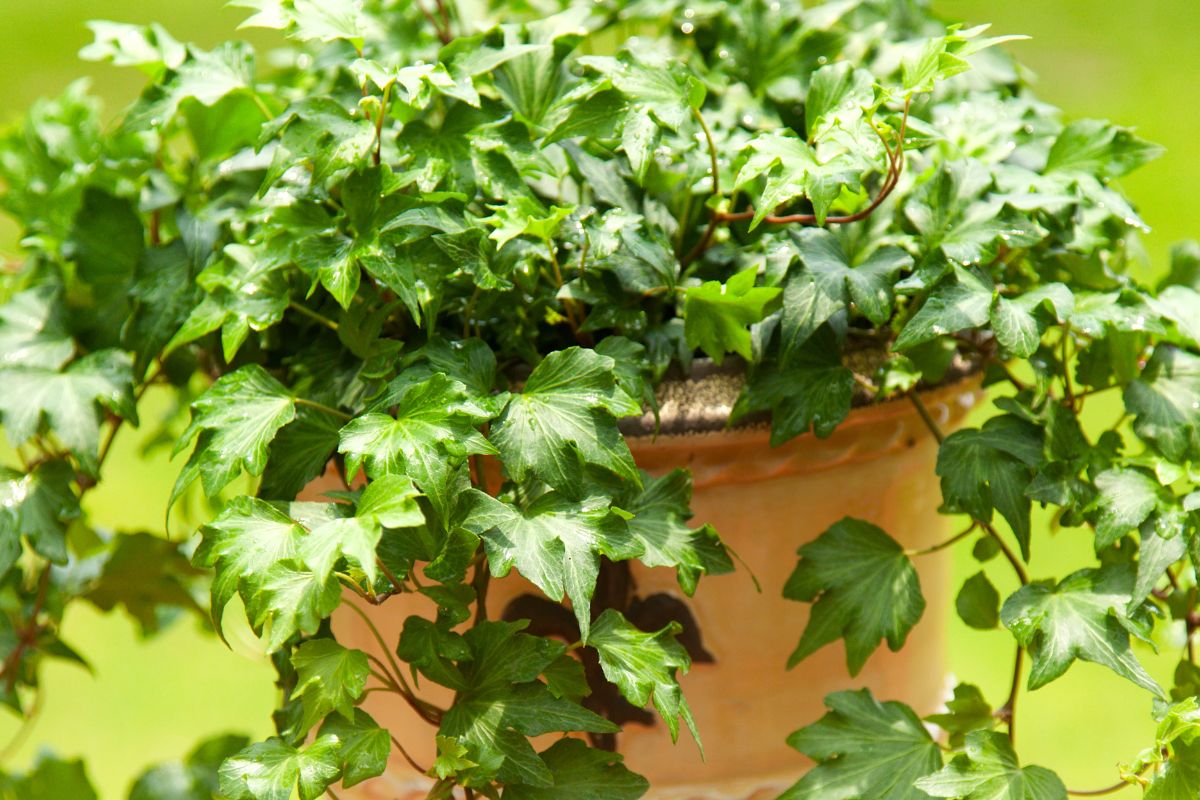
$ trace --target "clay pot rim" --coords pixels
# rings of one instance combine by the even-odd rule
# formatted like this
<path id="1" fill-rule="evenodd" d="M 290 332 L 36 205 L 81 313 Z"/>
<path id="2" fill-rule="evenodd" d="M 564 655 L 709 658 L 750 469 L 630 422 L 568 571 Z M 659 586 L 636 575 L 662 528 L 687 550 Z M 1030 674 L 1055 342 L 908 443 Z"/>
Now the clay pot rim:
<path id="1" fill-rule="evenodd" d="M 741 358 L 731 357 L 719 365 L 710 359 L 696 359 L 689 373 L 675 370 L 658 383 L 655 394 L 660 408 L 658 416 L 649 410 L 641 416 L 621 419 L 618 426 L 630 443 L 707 438 L 714 434 L 748 433 L 766 435 L 770 432 L 771 415 L 765 411 L 747 415 L 733 424 L 729 424 L 729 412 L 745 384 L 746 364 Z M 918 394 L 931 400 L 961 393 L 978 380 L 983 370 L 982 360 L 956 357 L 940 382 L 918 384 Z M 912 411 L 903 394 L 877 402 L 864 390 L 857 387 L 852 400 L 852 411 L 839 426 L 839 430 L 869 421 Z"/>

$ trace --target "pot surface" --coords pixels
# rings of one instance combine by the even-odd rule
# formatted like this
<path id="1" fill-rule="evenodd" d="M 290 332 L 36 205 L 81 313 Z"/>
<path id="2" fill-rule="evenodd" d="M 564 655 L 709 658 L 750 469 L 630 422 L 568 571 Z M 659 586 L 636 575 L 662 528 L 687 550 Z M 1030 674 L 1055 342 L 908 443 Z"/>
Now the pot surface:
<path id="1" fill-rule="evenodd" d="M 806 434 L 772 449 L 766 427 L 629 439 L 638 466 L 656 475 L 684 466 L 694 473 L 693 524 L 711 523 L 744 563 L 733 574 L 703 578 L 694 597 L 688 599 L 679 588 L 672 570 L 631 565 L 629 590 L 648 615 L 681 614 L 694 665 L 680 681 L 704 742 L 705 758 L 684 731 L 676 745 L 656 715 L 625 724 L 615 743 L 630 768 L 647 776 L 654 800 L 758 800 L 777 796 L 806 770 L 805 759 L 785 744 L 786 735 L 822 716 L 824 695 L 841 689 L 869 687 L 880 700 L 902 700 L 924 715 L 940 707 L 946 695 L 941 620 L 929 613 L 913 630 L 903 651 L 894 654 L 882 646 L 853 680 L 847 675 L 842 644 L 828 645 L 789 672 L 785 665 L 806 624 L 809 606 L 783 599 L 781 590 L 796 563 L 795 550 L 847 515 L 877 524 L 906 548 L 926 547 L 944 539 L 944 520 L 937 513 L 940 495 L 933 469 L 937 444 L 910 403 L 903 400 L 857 409 L 827 440 Z M 392 732 L 419 764 L 433 763 L 433 729 L 415 716 L 399 697 L 374 692 L 363 708 Z M 415 773 L 394 750 L 389 774 L 338 794 L 360 800 L 423 798 L 431 782 Z M 945 431 L 955 428 L 980 396 L 977 377 L 923 393 L 925 405 Z M 405 617 L 415 613 L 432 617 L 436 611 L 425 599 L 399 595 L 369 612 L 387 641 L 397 642 Z M 948 593 L 948 556 L 938 552 L 917 560 L 921 588 L 933 610 Z M 516 573 L 490 584 L 487 605 L 493 619 L 518 598 L 541 595 Z M 374 652 L 379 648 L 363 622 L 347 608 L 334 615 L 335 634 L 343 644 Z M 436 703 L 451 699 L 439 687 L 422 684 L 421 694 Z M 305 493 L 313 497 L 334 481 L 329 477 L 317 480 Z M 759 593 L 746 567 L 762 585 Z"/>

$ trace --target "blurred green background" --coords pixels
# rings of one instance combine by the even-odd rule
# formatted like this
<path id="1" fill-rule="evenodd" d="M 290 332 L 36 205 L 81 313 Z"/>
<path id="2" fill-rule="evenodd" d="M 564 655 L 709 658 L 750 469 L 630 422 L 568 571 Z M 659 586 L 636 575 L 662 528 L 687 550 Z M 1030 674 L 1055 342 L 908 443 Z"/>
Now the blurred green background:
<path id="1" fill-rule="evenodd" d="M 1152 272 L 1163 270 L 1171 241 L 1200 234 L 1200 205 L 1193 188 L 1200 184 L 1200 4 L 1195 0 L 1149 0 L 1135 5 L 1119 0 L 1040 0 L 1036 3 L 977 0 L 940 0 L 935 4 L 946 17 L 974 22 L 992 21 L 996 33 L 1025 33 L 1034 39 L 1010 46 L 1038 76 L 1039 93 L 1074 117 L 1094 116 L 1137 127 L 1142 135 L 1167 147 L 1167 155 L 1126 180 L 1124 185 L 1154 230 L 1146 239 Z M 272 672 L 247 637 L 227 650 L 187 621 L 150 640 L 141 641 L 132 622 L 119 613 L 104 615 L 81 605 L 68 615 L 66 637 L 92 661 L 94 675 L 70 666 L 53 666 L 47 671 L 45 708 L 36 729 L 7 767 L 26 765 L 40 747 L 51 747 L 64 756 L 83 756 L 104 800 L 124 799 L 129 783 L 147 765 L 184 754 L 200 738 L 230 729 L 265 737 L 273 703 Z M 90 39 L 83 21 L 96 18 L 163 23 L 177 38 L 207 46 L 236 35 L 266 46 L 277 40 L 267 32 L 233 33 L 242 11 L 224 8 L 219 0 L 0 0 L 0 122 L 12 121 L 38 96 L 57 93 L 71 80 L 88 74 L 113 113 L 134 97 L 142 82 L 140 73 L 77 61 L 76 51 Z M 1020 704 L 1018 747 L 1023 757 L 1056 769 L 1072 789 L 1092 789 L 1115 781 L 1117 761 L 1131 758 L 1153 740 L 1147 694 L 1098 667 L 1084 663 Z M 125 430 L 106 471 L 124 477 L 88 495 L 88 505 L 99 524 L 161 531 L 162 513 L 177 466 L 141 457 L 139 433 Z M 979 683 L 989 698 L 1003 698 L 1011 672 L 1012 645 L 1005 635 L 968 630 L 947 607 L 943 619 L 930 614 L 922 624 L 946 624 L 950 638 L 949 672 Z M 1074 530 L 1056 534 L 1056 546 L 1035 551 L 1032 572 L 1039 576 L 1059 575 L 1090 558 L 1090 538 Z M 1161 654 L 1141 653 L 1151 671 L 1165 684 L 1177 657 L 1179 644 L 1167 641 Z M 1121 413 L 1113 397 L 1094 405 L 1096 418 L 1108 421 Z M 145 415 L 165 412 L 167 397 L 149 395 Z M 955 568 L 963 578 L 979 568 L 965 552 Z M 18 726 L 7 716 L 0 721 L 0 741 L 6 741 Z M 12 252 L 11 228 L 0 227 L 0 252 Z M 987 565 L 994 581 L 1004 589 L 1004 565 Z M 1112 797 L 1137 797 L 1132 789 Z"/>

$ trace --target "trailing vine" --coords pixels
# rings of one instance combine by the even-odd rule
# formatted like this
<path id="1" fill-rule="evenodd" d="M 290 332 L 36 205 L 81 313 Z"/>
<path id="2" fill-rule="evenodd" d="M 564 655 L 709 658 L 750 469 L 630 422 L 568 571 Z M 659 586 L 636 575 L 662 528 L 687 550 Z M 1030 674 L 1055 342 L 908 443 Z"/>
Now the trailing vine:
<path id="1" fill-rule="evenodd" d="M 1129 129 L 1098 120 L 1067 121 L 1033 95 L 999 37 L 937 21 L 920 0 L 801 2 L 238 0 L 250 25 L 280 30 L 287 46 L 264 59 L 238 41 L 207 50 L 179 42 L 161 27 L 98 22 L 83 57 L 142 70 L 148 86 L 111 126 L 82 82 L 39 104 L 0 140 L 0 207 L 21 226 L 20 259 L 5 267 L 0 312 L 0 422 L 12 448 L 0 475 L 0 691 L 12 711 L 36 718 L 45 660 L 86 661 L 63 638 L 62 615 L 73 602 L 126 610 L 150 636 L 185 613 L 208 620 L 219 637 L 239 602 L 279 675 L 275 735 L 259 743 L 227 735 L 139 778 L 133 800 L 332 798 L 385 772 L 391 755 L 426 777 L 431 798 L 639 798 L 650 786 L 622 762 L 621 730 L 651 724 L 701 740 L 679 676 L 713 658 L 684 598 L 635 586 L 631 565 L 673 569 L 685 598 L 736 567 L 717 530 L 691 523 L 691 476 L 682 469 L 650 476 L 635 463 L 619 421 L 657 413 L 657 389 L 707 357 L 745 378 L 730 424 L 769 419 L 772 443 L 832 434 L 858 404 L 909 403 L 936 441 L 942 507 L 958 531 L 928 547 L 907 549 L 871 522 L 848 516 L 803 544 L 791 580 L 765 589 L 811 607 L 791 666 L 841 639 L 852 681 L 882 643 L 899 650 L 927 607 L 913 561 L 969 545 L 980 566 L 953 600 L 966 625 L 1014 639 L 1011 685 L 1001 698 L 963 682 L 931 717 L 865 689 L 830 694 L 822 720 L 795 720 L 798 782 L 784 798 L 1057 800 L 1141 786 L 1150 800 L 1200 795 L 1200 666 L 1196 662 L 1200 415 L 1200 246 L 1185 242 L 1156 286 L 1132 276 L 1142 222 L 1115 182 L 1159 153 Z M 1153 741 L 1118 768 L 1097 764 L 1096 789 L 1068 789 L 1050 768 L 1017 762 L 1018 710 L 1082 659 L 1144 689 L 1159 727 Z M 95 529 L 80 501 L 101 481 L 120 483 L 107 458 L 151 386 L 177 399 L 176 413 L 148 424 L 183 457 L 163 532 L 199 520 L 187 538 Z M 988 387 L 991 415 L 977 427 L 941 431 L 922 392 L 973 373 Z M 0 796 L 94 796 L 82 765 L 51 758 L 0 779 Z M 1033 504 L 1052 510 L 1054 529 L 1093 542 L 1094 556 L 1061 577 L 1030 566 L 1033 550 L 1055 547 Z M 430 742 L 428 760 L 361 708 L 372 694 L 394 695 Z M 396 641 L 371 620 L 402 596 L 426 598 L 429 613 L 407 615 Z M 1137 642 L 1180 651 L 1170 687 L 1142 667 Z M 371 632 L 369 648 L 339 643 L 329 618 L 342 606 Z M 502 606 L 490 588 L 514 572 L 537 588 Z M 1092 398 L 1120 390 L 1124 413 L 1101 425 Z M 317 501 L 296 498 L 322 476 L 339 486 Z M 991 580 L 1008 571 L 1018 588 L 1003 599 Z"/>

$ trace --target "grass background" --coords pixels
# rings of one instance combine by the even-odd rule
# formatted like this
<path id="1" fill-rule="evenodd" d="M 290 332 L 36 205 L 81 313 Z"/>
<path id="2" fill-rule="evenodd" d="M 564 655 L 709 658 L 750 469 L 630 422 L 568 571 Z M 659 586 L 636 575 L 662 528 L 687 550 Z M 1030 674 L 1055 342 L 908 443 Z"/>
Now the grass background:
<path id="1" fill-rule="evenodd" d="M 1033 40 L 1010 45 L 1039 77 L 1038 92 L 1073 117 L 1097 116 L 1137 127 L 1143 136 L 1167 146 L 1167 155 L 1123 181 L 1153 231 L 1146 239 L 1152 273 L 1164 270 L 1170 242 L 1200 233 L 1195 187 L 1200 184 L 1200 83 L 1200 5 L 1194 0 L 1150 0 L 1134 5 L 1118 0 L 1040 0 L 1036 3 L 989 0 L 940 0 L 934 4 L 946 16 L 971 22 L 993 21 L 995 33 L 1029 33 Z M 231 652 L 186 622 L 151 640 L 141 640 L 133 624 L 120 613 L 105 615 L 80 604 L 66 620 L 66 638 L 91 659 L 95 673 L 55 664 L 46 671 L 46 702 L 41 721 L 9 767 L 27 764 L 40 747 L 50 747 L 65 756 L 83 756 L 104 800 L 123 798 L 132 779 L 147 765 L 184 754 L 199 738 L 228 730 L 267 736 L 273 699 L 272 674 L 249 640 L 236 640 Z M 37 97 L 55 93 L 78 76 L 89 75 L 114 111 L 132 99 L 141 85 L 140 73 L 77 61 L 75 54 L 90 38 L 82 22 L 94 18 L 163 23 L 177 38 L 207 46 L 229 37 L 243 14 L 214 0 L 0 0 L 0 123 L 12 120 Z M 1072 789 L 1097 788 L 1116 779 L 1115 763 L 1130 758 L 1152 740 L 1146 693 L 1098 667 L 1084 663 L 1019 705 L 1019 748 L 1023 757 L 1056 769 Z M 157 529 L 177 466 L 141 457 L 139 433 L 123 431 L 107 470 L 125 477 L 89 494 L 88 507 L 100 524 Z M 943 619 L 931 614 L 922 624 L 947 624 L 951 642 L 947 670 L 979 683 L 989 698 L 1003 698 L 1011 672 L 1012 645 L 1004 635 L 971 631 L 945 609 Z M 1090 558 L 1090 540 L 1078 531 L 1066 531 L 1035 555 L 1030 570 L 1036 576 L 1061 575 Z M 1167 641 L 1161 654 L 1141 653 L 1151 671 L 1165 683 L 1178 653 L 1177 644 Z M 1100 396 L 1088 412 L 1093 420 L 1110 420 L 1120 414 L 1118 399 Z M 964 551 L 954 567 L 962 578 L 979 568 Z M 166 397 L 148 395 L 146 416 L 165 410 Z M 986 567 L 1004 591 L 1005 565 L 993 562 Z M 17 725 L 8 716 L 0 720 L 0 741 L 5 741 Z M 12 229 L 0 227 L 0 250 L 11 251 Z M 272 35 L 250 32 L 241 36 L 269 45 Z M 1128 790 L 1112 797 L 1133 798 L 1139 793 Z"/>

